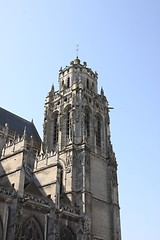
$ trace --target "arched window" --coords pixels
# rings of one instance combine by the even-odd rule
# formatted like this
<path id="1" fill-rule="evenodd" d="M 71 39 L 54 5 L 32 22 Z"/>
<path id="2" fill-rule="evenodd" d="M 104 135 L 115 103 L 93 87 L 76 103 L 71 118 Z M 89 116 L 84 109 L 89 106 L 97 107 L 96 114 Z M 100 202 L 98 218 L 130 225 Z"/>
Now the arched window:
<path id="1" fill-rule="evenodd" d="M 89 109 L 86 108 L 85 111 L 85 121 L 86 135 L 88 139 L 90 136 L 90 113 Z"/>
<path id="2" fill-rule="evenodd" d="M 55 115 L 54 113 L 53 124 L 53 142 L 54 144 L 58 142 L 58 113 L 56 113 Z"/>
<path id="3" fill-rule="evenodd" d="M 29 219 L 22 227 L 22 231 L 21 238 L 19 239 L 23 240 L 21 239 L 26 240 L 42 240 L 44 239 L 43 236 L 39 223 L 33 218 Z"/>
<path id="4" fill-rule="evenodd" d="M 68 77 L 67 80 L 67 88 L 71 87 L 70 86 L 70 77 Z"/>
<path id="5" fill-rule="evenodd" d="M 74 232 L 69 229 L 71 228 L 65 227 L 64 227 L 61 232 L 60 235 L 61 238 L 59 239 L 64 240 L 76 240 L 76 237 L 74 233 L 72 233 Z"/>
<path id="6" fill-rule="evenodd" d="M 96 119 L 97 121 L 96 137 L 96 142 L 97 146 L 101 146 L 101 127 L 102 129 L 101 122 L 101 118 L 98 114 Z"/>

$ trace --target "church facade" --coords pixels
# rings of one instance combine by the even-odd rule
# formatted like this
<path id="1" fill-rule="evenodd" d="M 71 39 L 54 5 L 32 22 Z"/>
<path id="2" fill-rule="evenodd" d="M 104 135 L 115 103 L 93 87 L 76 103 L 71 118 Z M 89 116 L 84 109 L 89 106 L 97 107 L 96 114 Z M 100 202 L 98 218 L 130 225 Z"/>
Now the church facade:
<path id="1" fill-rule="evenodd" d="M 17 239 L 34 240 L 56 240 L 121 240 L 120 223 L 120 210 L 118 197 L 117 164 L 110 139 L 110 131 L 109 106 L 103 90 L 98 94 L 97 86 L 98 74 L 87 67 L 87 62 L 81 63 L 78 57 L 68 66 L 59 70 L 59 90 L 55 91 L 53 85 L 46 98 L 43 128 L 43 140 L 41 141 L 33 122 L 29 122 L 1 108 L 0 109 L 0 210 L 0 239 L 9 240 Z"/>

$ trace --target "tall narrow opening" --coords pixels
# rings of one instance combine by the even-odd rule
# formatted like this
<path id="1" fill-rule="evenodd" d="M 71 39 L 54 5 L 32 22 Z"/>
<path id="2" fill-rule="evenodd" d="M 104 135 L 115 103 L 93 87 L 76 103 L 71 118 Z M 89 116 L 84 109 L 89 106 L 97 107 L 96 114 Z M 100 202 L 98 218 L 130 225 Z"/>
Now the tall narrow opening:
<path id="1" fill-rule="evenodd" d="M 97 117 L 97 127 L 96 138 L 96 142 L 97 146 L 101 146 L 101 127 L 102 129 L 101 122 L 101 118 L 98 114 Z"/>
<path id="2" fill-rule="evenodd" d="M 59 170 L 60 172 L 60 181 L 59 179 L 60 183 L 60 194 L 64 193 L 63 192 L 63 169 L 61 165 L 60 166 Z"/>
<path id="3" fill-rule="evenodd" d="M 68 139 L 70 138 L 70 134 L 71 122 L 71 113 L 69 109 L 67 112 L 66 126 L 66 135 Z"/>
<path id="4" fill-rule="evenodd" d="M 85 121 L 86 135 L 88 139 L 90 136 L 90 113 L 89 109 L 86 108 L 85 111 Z"/>
<path id="5" fill-rule="evenodd" d="M 89 79 L 87 77 L 87 89 L 89 89 Z"/>
<path id="6" fill-rule="evenodd" d="M 67 88 L 71 87 L 70 86 L 70 77 L 68 77 L 67 80 Z"/>
<path id="7" fill-rule="evenodd" d="M 56 113 L 55 115 L 54 113 L 53 126 L 54 124 L 53 129 L 53 142 L 54 144 L 58 142 L 58 113 Z"/>

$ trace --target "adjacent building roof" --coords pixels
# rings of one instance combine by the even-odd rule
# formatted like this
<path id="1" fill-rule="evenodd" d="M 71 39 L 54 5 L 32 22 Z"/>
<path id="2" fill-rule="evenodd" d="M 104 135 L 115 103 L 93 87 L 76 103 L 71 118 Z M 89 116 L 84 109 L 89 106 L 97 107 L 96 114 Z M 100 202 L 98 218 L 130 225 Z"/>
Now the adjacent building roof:
<path id="1" fill-rule="evenodd" d="M 4 126 L 7 123 L 10 130 L 11 130 L 15 132 L 20 135 L 23 135 L 24 129 L 26 126 L 26 132 L 28 137 L 33 136 L 33 139 L 37 142 L 41 142 L 41 139 L 39 135 L 33 122 L 30 122 L 8 111 L 0 107 L 0 125 Z"/>

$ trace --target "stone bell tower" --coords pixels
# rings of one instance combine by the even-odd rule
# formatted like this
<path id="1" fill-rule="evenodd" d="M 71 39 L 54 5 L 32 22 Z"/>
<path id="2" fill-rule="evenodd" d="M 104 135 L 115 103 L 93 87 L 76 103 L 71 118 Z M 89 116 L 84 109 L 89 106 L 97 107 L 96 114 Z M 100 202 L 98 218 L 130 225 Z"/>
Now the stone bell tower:
<path id="1" fill-rule="evenodd" d="M 75 239 L 121 240 L 120 225 L 120 220 L 118 194 L 117 171 L 117 165 L 115 155 L 112 149 L 110 138 L 110 131 L 109 106 L 103 90 L 98 95 L 97 86 L 98 74 L 87 67 L 87 62 L 81 63 L 78 57 L 68 66 L 59 70 L 59 90 L 55 91 L 53 85 L 46 99 L 45 106 L 44 129 L 44 152 L 57 152 L 60 168 L 57 178 L 59 182 L 59 187 L 56 193 L 59 204 L 66 202 L 73 207 L 78 207 L 80 211 L 80 216 L 86 217 L 88 224 L 88 233 L 87 237 L 80 237 Z"/>

